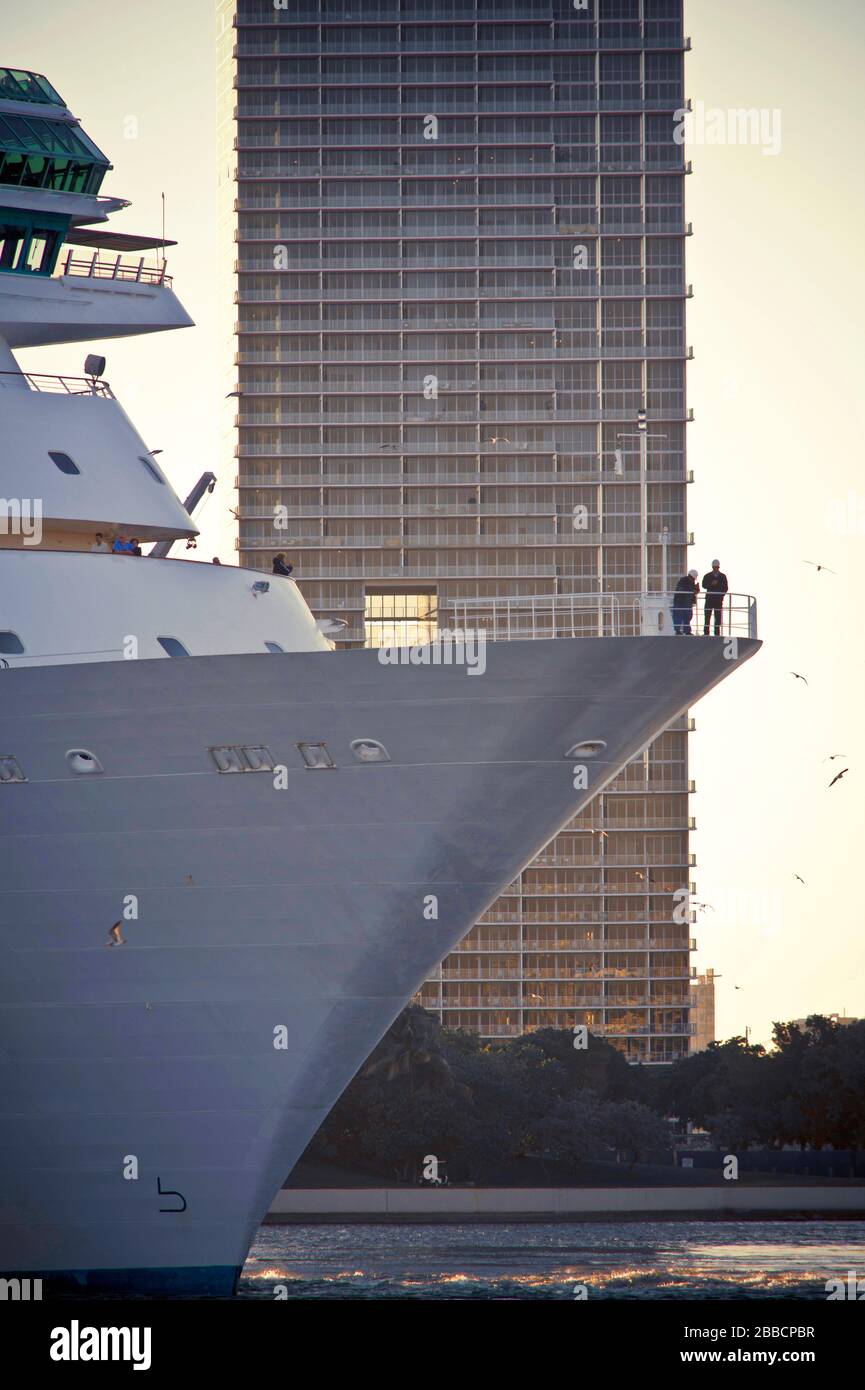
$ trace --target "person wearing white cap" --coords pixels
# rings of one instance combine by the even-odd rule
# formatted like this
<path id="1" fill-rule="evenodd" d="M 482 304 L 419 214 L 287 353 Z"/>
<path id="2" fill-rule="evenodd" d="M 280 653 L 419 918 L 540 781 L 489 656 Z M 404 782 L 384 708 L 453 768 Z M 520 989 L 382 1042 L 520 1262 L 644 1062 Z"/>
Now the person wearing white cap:
<path id="1" fill-rule="evenodd" d="M 714 635 L 720 635 L 722 613 L 725 595 L 728 591 L 728 582 L 727 577 L 720 569 L 720 563 L 719 559 L 713 559 L 711 570 L 703 577 L 702 585 L 705 592 L 704 609 L 704 635 L 709 635 L 710 621 L 714 620 Z"/>
<path id="2" fill-rule="evenodd" d="M 679 580 L 675 588 L 672 609 L 673 626 L 676 635 L 691 635 L 691 622 L 699 588 L 697 570 L 691 569 L 688 574 Z"/>

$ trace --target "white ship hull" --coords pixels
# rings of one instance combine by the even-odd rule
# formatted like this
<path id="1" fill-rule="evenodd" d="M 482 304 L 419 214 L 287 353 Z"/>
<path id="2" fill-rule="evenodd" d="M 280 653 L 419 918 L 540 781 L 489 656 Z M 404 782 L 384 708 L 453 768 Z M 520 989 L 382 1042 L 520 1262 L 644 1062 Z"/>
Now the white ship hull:
<path id="1" fill-rule="evenodd" d="M 374 651 L 221 656 L 0 670 L 0 754 L 15 756 L 28 781 L 0 787 L 0 1272 L 130 1291 L 225 1293 L 232 1291 L 254 1234 L 282 1181 L 341 1092 L 419 984 L 530 859 L 654 735 L 760 645 L 740 638 L 737 661 L 726 660 L 724 641 L 624 638 L 490 644 L 482 677 L 457 666 L 384 666 Z M 272 773 L 220 774 L 209 747 L 264 744 L 288 770 L 285 790 L 275 789 Z M 575 791 L 570 747 L 586 739 L 606 741 L 606 751 L 588 763 L 589 786 Z M 324 772 L 304 768 L 296 744 L 324 742 L 338 767 Z M 100 776 L 75 776 L 65 758 L 72 748 L 90 749 L 105 767 Z M 380 740 L 392 761 L 359 765 L 349 747 L 358 737 Z M 138 919 L 123 922 L 124 945 L 106 948 L 107 933 L 129 895 L 137 899 Z M 429 894 L 437 897 L 437 920 L 423 910 Z"/>

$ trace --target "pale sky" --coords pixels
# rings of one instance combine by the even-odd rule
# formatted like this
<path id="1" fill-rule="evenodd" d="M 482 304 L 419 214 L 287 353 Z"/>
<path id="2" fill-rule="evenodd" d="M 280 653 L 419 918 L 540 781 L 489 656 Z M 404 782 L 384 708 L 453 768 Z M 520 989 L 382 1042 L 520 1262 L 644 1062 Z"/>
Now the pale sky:
<path id="1" fill-rule="evenodd" d="M 865 5 L 856 0 L 686 0 L 687 94 L 710 110 L 746 107 L 780 111 L 781 151 L 773 158 L 750 146 L 691 145 L 687 212 L 695 231 L 688 243 L 688 339 L 696 353 L 689 370 L 690 434 L 689 527 L 697 534 L 691 562 L 703 573 L 717 554 L 734 590 L 757 594 L 763 651 L 694 710 L 698 731 L 691 741 L 698 896 L 716 909 L 699 914 L 697 966 L 717 970 L 717 1036 L 751 1030 L 752 1040 L 768 1041 L 773 1020 L 841 1010 L 865 1017 L 865 918 L 854 868 L 862 849 L 865 782 L 863 607 L 857 590 L 865 548 L 865 484 L 861 480 L 863 277 L 861 253 L 865 208 L 861 167 L 865 133 L 860 94 L 865 58 Z M 38 6 L 4 6 L 1 63 L 44 72 L 115 165 L 103 188 L 134 203 L 111 222 L 119 230 L 160 233 L 162 191 L 166 196 L 166 233 L 181 243 L 168 255 L 177 293 L 197 324 L 187 331 L 103 345 L 110 383 L 183 497 L 204 468 L 217 471 L 221 485 L 204 506 L 199 554 L 233 560 L 233 462 L 218 454 L 226 404 L 216 212 L 215 0 L 150 0 L 146 7 L 105 5 L 103 0 L 45 0 Z M 78 372 L 92 345 L 22 353 L 30 370 Z M 837 574 L 818 574 L 805 559 L 829 565 Z M 849 766 L 848 775 L 830 791 L 833 772 Z"/>

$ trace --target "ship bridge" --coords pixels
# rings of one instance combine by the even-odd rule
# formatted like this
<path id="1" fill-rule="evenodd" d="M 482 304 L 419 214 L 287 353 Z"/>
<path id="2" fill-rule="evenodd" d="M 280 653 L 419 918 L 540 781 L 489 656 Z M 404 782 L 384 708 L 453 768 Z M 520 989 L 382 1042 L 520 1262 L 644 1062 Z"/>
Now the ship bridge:
<path id="1" fill-rule="evenodd" d="M 91 224 L 105 222 L 112 213 L 129 206 L 126 200 L 99 193 L 111 162 L 86 133 L 51 84 L 39 73 L 0 67 L 0 333 L 11 348 L 110 338 L 191 325 L 191 320 L 173 294 L 165 262 L 165 247 L 175 244 L 159 238 L 109 232 Z M 158 259 L 146 262 L 140 252 L 159 251 Z"/>

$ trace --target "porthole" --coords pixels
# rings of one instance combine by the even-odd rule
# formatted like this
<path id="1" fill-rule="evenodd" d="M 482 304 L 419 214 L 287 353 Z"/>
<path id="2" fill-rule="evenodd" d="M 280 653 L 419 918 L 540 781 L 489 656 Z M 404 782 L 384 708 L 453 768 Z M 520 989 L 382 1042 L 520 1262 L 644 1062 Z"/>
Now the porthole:
<path id="1" fill-rule="evenodd" d="M 98 774 L 104 771 L 99 759 L 92 753 L 83 749 L 71 749 L 66 754 L 66 759 L 71 771 L 77 774 Z"/>
<path id="2" fill-rule="evenodd" d="M 377 740 L 364 738 L 353 740 L 350 746 L 355 758 L 361 763 L 387 762 L 391 760 L 385 747 Z"/>
<path id="3" fill-rule="evenodd" d="M 599 739 L 583 740 L 571 747 L 564 755 L 565 759 L 580 758 L 591 758 L 597 756 L 607 749 L 606 741 Z"/>
<path id="4" fill-rule="evenodd" d="M 0 631 L 0 654 L 11 655 L 19 655 L 24 653 L 24 646 L 17 634 L 11 630 Z"/>
<path id="5" fill-rule="evenodd" d="M 189 657 L 189 652 L 185 647 L 178 639 L 168 636 L 157 636 L 157 641 L 169 657 Z"/>
<path id="6" fill-rule="evenodd" d="M 319 770 L 332 769 L 336 766 L 324 742 L 313 743 L 299 742 L 297 746 L 306 767 L 311 770 Z"/>
<path id="7" fill-rule="evenodd" d="M 49 456 L 61 472 L 70 475 L 79 475 L 81 470 L 68 454 L 58 451 L 48 450 Z"/>
<path id="8" fill-rule="evenodd" d="M 16 759 L 11 755 L 0 755 L 0 782 L 26 782 L 27 779 Z"/>
<path id="9" fill-rule="evenodd" d="M 153 479 L 160 485 L 165 485 L 165 480 L 152 460 L 144 456 L 139 456 L 139 460 Z"/>

